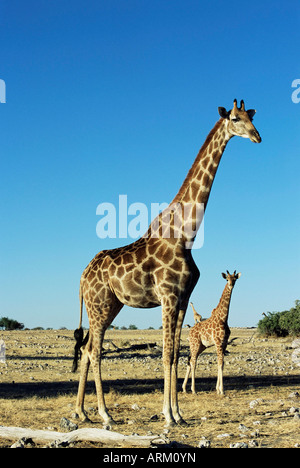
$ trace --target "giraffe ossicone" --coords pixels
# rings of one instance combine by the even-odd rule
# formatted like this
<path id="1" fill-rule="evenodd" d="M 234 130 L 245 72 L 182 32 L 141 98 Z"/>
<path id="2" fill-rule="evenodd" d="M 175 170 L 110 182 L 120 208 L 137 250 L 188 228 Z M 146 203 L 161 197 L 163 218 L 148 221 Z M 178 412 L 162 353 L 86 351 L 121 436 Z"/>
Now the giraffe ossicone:
<path id="1" fill-rule="evenodd" d="M 191 294 L 199 278 L 200 273 L 192 257 L 191 250 L 199 226 L 196 206 L 202 203 L 205 211 L 213 182 L 223 153 L 228 142 L 234 135 L 247 136 L 253 142 L 261 142 L 259 134 L 252 123 L 253 111 L 245 111 L 244 104 L 237 108 L 236 102 L 231 112 L 219 107 L 220 118 L 207 137 L 181 187 L 171 203 L 183 207 L 189 204 L 189 218 L 183 220 L 193 228 L 181 231 L 182 237 L 178 236 L 178 228 L 174 211 L 167 208 L 152 221 L 146 235 L 126 246 L 99 252 L 84 270 L 80 282 L 80 320 L 79 327 L 75 334 L 76 342 L 73 370 L 76 370 L 79 351 L 82 353 L 79 385 L 75 410 L 81 419 L 86 419 L 84 408 L 84 398 L 89 366 L 92 365 L 98 402 L 98 410 L 105 423 L 109 424 L 113 421 L 106 408 L 102 386 L 101 365 L 102 344 L 106 330 L 124 305 L 141 308 L 162 307 L 164 383 L 164 392 L 163 411 L 167 425 L 180 424 L 184 423 L 179 410 L 177 388 L 177 369 L 182 325 Z M 82 334 L 82 318 L 83 300 L 85 305 L 89 321 L 89 331 L 84 339 Z M 166 212 L 170 215 L 165 222 Z M 153 231 L 157 233 L 157 237 L 152 236 Z M 168 229 L 168 236 L 163 235 Z"/>

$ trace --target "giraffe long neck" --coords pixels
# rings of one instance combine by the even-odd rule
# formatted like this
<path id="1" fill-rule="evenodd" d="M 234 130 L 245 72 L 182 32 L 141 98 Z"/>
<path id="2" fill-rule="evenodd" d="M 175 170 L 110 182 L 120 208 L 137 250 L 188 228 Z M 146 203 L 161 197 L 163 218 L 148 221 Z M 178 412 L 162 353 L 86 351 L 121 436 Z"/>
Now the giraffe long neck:
<path id="1" fill-rule="evenodd" d="M 233 287 L 230 287 L 227 283 L 224 289 L 218 305 L 216 309 L 214 310 L 214 314 L 218 316 L 218 319 L 224 323 L 227 322 L 229 311 L 230 303 Z"/>
<path id="2" fill-rule="evenodd" d="M 223 153 L 227 144 L 231 137 L 227 132 L 226 128 L 227 120 L 220 118 L 208 135 L 195 160 L 182 185 L 172 203 L 182 202 L 183 203 L 203 204 L 205 209 L 207 204 L 214 179 Z"/>
<path id="3" fill-rule="evenodd" d="M 173 200 L 170 204 L 151 224 L 146 236 L 169 238 L 172 243 L 178 243 L 179 238 L 184 244 L 185 248 L 191 249 L 196 235 L 201 223 L 205 211 L 212 186 L 221 158 L 227 144 L 231 137 L 227 131 L 227 120 L 221 118 L 210 132 L 199 152 L 181 187 Z"/>

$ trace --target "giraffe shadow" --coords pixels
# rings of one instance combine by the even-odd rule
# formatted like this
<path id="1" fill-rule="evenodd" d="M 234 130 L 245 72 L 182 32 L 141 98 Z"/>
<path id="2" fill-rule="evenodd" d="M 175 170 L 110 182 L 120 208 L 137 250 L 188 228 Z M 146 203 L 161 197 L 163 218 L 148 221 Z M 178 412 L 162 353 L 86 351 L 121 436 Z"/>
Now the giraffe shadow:
<path id="1" fill-rule="evenodd" d="M 224 376 L 224 392 L 231 390 L 243 390 L 247 388 L 265 388 L 275 386 L 279 387 L 292 386 L 299 386 L 300 382 L 300 375 L 264 375 L 228 376 Z M 196 392 L 198 393 L 210 391 L 215 391 L 217 377 L 210 377 L 206 378 L 196 378 L 195 381 Z M 179 384 L 181 389 L 181 383 L 184 379 L 179 379 Z M 187 390 L 189 393 L 190 389 L 187 385 Z"/>
<path id="2" fill-rule="evenodd" d="M 0 399 L 19 399 L 37 396 L 42 398 L 51 397 L 56 397 L 62 395 L 72 395 L 76 396 L 78 388 L 78 380 L 69 380 L 67 381 L 45 382 L 36 382 L 0 383 Z M 286 386 L 300 386 L 300 375 L 291 375 L 277 376 L 269 375 L 228 376 L 224 378 L 224 390 L 243 390 L 248 387 L 259 388 L 265 388 L 273 386 L 283 387 Z M 114 380 L 105 380 L 103 383 L 104 392 L 107 393 L 112 390 L 129 395 L 153 393 L 159 391 L 163 392 L 164 383 L 163 379 L 118 379 Z M 216 381 L 215 377 L 196 378 L 196 390 L 198 393 L 211 391 L 215 392 Z M 86 390 L 87 394 L 95 394 L 95 386 L 93 380 L 88 380 Z M 181 391 L 183 379 L 178 379 L 178 390 Z"/>

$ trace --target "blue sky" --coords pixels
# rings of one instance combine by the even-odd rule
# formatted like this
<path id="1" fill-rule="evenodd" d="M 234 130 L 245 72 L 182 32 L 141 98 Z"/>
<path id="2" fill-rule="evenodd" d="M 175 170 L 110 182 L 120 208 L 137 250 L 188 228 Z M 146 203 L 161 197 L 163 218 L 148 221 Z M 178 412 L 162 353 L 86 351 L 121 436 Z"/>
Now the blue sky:
<path id="1" fill-rule="evenodd" d="M 77 328 L 79 318 L 78 286 L 82 271 L 98 251 L 129 243 L 132 239 L 99 239 L 96 234 L 98 204 L 105 202 L 117 205 L 119 194 L 127 194 L 128 204 L 170 202 L 178 190 L 208 133 L 218 119 L 217 106 L 232 107 L 233 98 L 245 100 L 246 107 L 258 110 L 254 122 L 263 139 L 260 146 L 236 137 L 229 142 L 219 167 L 205 215 L 204 246 L 192 254 L 202 274 L 192 296 L 196 309 L 207 317 L 218 302 L 225 283 L 221 276 L 221 271 L 237 269 L 243 273 L 233 293 L 229 322 L 231 326 L 255 326 L 263 312 L 289 309 L 300 296 L 299 145 L 300 104 L 292 103 L 292 81 L 300 78 L 299 43 L 300 19 L 299 1 L 265 1 L 239 2 L 180 0 L 36 1 L 3 0 L 0 6 L 0 78 L 6 82 L 6 103 L 0 103 L 1 134 L 0 275 L 1 304 L 0 314 L 20 321 L 30 328 L 37 326 Z M 141 310 L 124 307 L 115 321 L 116 325 L 136 324 L 140 328 L 161 326 L 161 309 Z M 184 323 L 193 323 L 191 308 Z"/>

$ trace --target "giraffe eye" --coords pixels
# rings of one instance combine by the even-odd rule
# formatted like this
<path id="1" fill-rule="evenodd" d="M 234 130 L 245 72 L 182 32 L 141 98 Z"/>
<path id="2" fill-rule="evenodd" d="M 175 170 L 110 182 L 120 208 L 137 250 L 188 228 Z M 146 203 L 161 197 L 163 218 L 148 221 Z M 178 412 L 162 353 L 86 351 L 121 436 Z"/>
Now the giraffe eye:
<path id="1" fill-rule="evenodd" d="M 240 121 L 240 118 L 237 116 L 231 119 L 233 121 L 231 122 L 236 122 Z"/>

